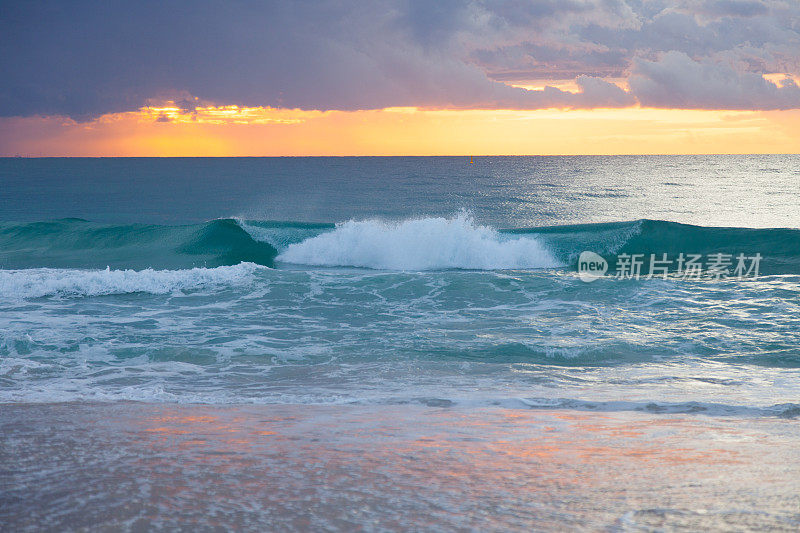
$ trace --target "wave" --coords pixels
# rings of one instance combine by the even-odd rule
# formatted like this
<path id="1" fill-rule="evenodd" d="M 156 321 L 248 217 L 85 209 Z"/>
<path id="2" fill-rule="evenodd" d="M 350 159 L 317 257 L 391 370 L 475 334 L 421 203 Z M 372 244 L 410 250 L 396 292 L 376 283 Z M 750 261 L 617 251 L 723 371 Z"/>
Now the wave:
<path id="1" fill-rule="evenodd" d="M 401 270 L 461 269 L 507 269 L 574 268 L 580 252 L 590 250 L 606 257 L 621 254 L 668 254 L 672 259 L 681 253 L 705 255 L 715 253 L 762 255 L 760 274 L 800 274 L 800 230 L 708 227 L 647 219 L 623 222 L 499 229 L 477 224 L 464 212 L 452 217 L 432 217 L 395 221 L 373 220 L 349 221 L 337 224 L 222 219 L 185 226 L 101 224 L 78 219 L 66 219 L 48 222 L 0 224 L 0 269 L 64 268 L 81 269 L 169 269 L 210 268 L 235 265 L 243 262 L 272 267 L 275 263 Z"/>
<path id="2" fill-rule="evenodd" d="M 42 268 L 18 270 L 0 270 L 0 299 L 17 299 L 36 298 L 48 296 L 92 296 L 135 293 L 167 294 L 179 291 L 194 290 L 211 287 L 216 288 L 223 286 L 240 285 L 252 282 L 256 271 L 261 267 L 252 263 L 241 263 L 234 266 L 224 266 L 213 268 L 195 268 L 183 270 L 159 270 L 147 269 L 138 271 L 132 270 L 91 270 Z"/>
<path id="3" fill-rule="evenodd" d="M 800 274 L 800 230 L 785 228 L 762 229 L 729 227 L 706 227 L 667 221 L 643 219 L 634 221 L 510 229 L 503 231 L 510 234 L 538 235 L 558 261 L 575 268 L 580 253 L 586 249 L 607 257 L 623 254 L 643 254 L 648 257 L 652 254 L 660 255 L 666 253 L 669 259 L 675 259 L 680 253 L 701 255 L 704 259 L 710 254 L 720 253 L 736 255 L 741 253 L 750 256 L 760 253 L 763 258 L 760 264 L 760 273 L 768 275 Z"/>
<path id="4" fill-rule="evenodd" d="M 743 254 L 748 257 L 761 254 L 760 275 L 800 274 L 800 230 L 783 228 L 764 229 L 698 226 L 674 222 L 646 219 L 622 222 L 502 229 L 498 230 L 475 223 L 463 213 L 451 218 L 432 217 L 393 222 L 377 220 L 349 221 L 330 228 L 318 228 L 318 234 L 282 247 L 275 260 L 309 265 L 363 267 L 382 269 L 419 270 L 458 268 L 467 269 L 522 269 L 568 267 L 575 269 L 580 252 L 589 250 L 611 259 L 612 270 L 615 263 L 612 256 L 623 254 L 667 255 L 668 259 L 675 259 L 680 254 L 699 254 L 705 259 L 711 254 Z"/>
<path id="5" fill-rule="evenodd" d="M 742 418 L 774 418 L 792 420 L 800 419 L 800 403 L 756 404 L 727 403 L 703 401 L 627 400 L 589 400 L 581 398 L 549 397 L 529 397 L 440 391 L 432 396 L 427 389 L 410 390 L 404 395 L 356 392 L 351 395 L 334 395 L 323 389 L 288 392 L 233 389 L 177 390 L 173 387 L 165 387 L 162 381 L 132 383 L 126 387 L 113 388 L 98 386 L 76 386 L 75 380 L 62 379 L 50 382 L 47 387 L 28 386 L 0 388 L 0 403 L 41 403 L 126 401 L 131 402 L 167 402 L 176 404 L 225 405 L 283 405 L 334 406 L 338 405 L 381 406 L 416 405 L 439 409 L 488 409 L 554 411 L 575 411 L 605 415 L 613 413 L 643 413 L 652 415 L 671 416 L 677 415 Z M 47 365 L 26 359 L 4 358 L 0 360 L 0 376 L 45 370 Z M 197 369 L 184 363 L 171 363 L 158 369 L 162 374 L 191 372 Z M 441 392 L 453 392 L 444 396 Z"/>
<path id="6" fill-rule="evenodd" d="M 288 246 L 276 259 L 291 263 L 321 266 L 344 266 L 399 270 L 464 269 L 509 269 L 552 268 L 560 265 L 535 236 L 518 236 L 504 235 L 494 229 L 476 224 L 465 213 L 452 218 L 424 218 L 393 222 L 377 220 L 351 221 L 336 226 L 333 230 Z"/>
<path id="7" fill-rule="evenodd" d="M 179 269 L 233 265 L 244 262 L 271 266 L 278 250 L 266 242 L 256 240 L 233 219 L 222 219 L 200 224 L 177 226 L 147 225 L 142 224 L 124 225 L 99 224 L 79 219 L 64 219 L 55 221 L 22 224 L 6 223 L 0 224 L 0 269 L 22 269 L 42 267 L 61 268 Z"/>

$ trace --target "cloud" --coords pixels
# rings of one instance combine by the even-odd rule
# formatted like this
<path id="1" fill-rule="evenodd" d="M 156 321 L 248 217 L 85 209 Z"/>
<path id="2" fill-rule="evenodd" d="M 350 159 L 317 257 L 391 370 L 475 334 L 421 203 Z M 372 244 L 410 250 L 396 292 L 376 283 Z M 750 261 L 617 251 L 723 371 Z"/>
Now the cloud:
<path id="1" fill-rule="evenodd" d="M 187 4 L 146 0 L 135 2 L 78 0 L 68 3 L 33 1 L 0 2 L 0 116 L 65 115 L 80 119 L 135 109 L 159 99 L 291 108 L 352 110 L 404 106 L 439 108 L 582 108 L 620 106 L 676 102 L 687 108 L 717 107 L 725 101 L 760 109 L 796 106 L 792 87 L 778 88 L 762 80 L 761 74 L 779 72 L 798 74 L 800 66 L 800 3 L 787 1 L 715 0 L 440 0 L 378 0 L 371 2 L 331 0 L 309 3 L 203 0 Z M 537 92 L 511 87 L 511 82 L 574 79 L 582 91 L 575 94 L 552 88 Z M 727 87 L 717 102 L 704 87 L 694 84 L 699 79 Z M 630 94 L 601 78 L 625 78 L 635 75 Z"/>
<path id="2" fill-rule="evenodd" d="M 426 2 L 343 3 L 332 1 L 312 4 L 199 2 L 190 9 L 175 9 L 175 4 L 158 2 L 108 3 L 83 2 L 68 4 L 33 3 L 4 4 L 0 25 L 1 67 L 5 74 L 0 85 L 0 115 L 63 114 L 79 117 L 136 109 L 152 98 L 170 98 L 186 92 L 207 101 L 255 106 L 264 105 L 310 109 L 368 109 L 392 106 L 465 107 L 509 106 L 522 108 L 591 105 L 585 94 L 578 97 L 551 91 L 545 95 L 525 91 L 488 78 L 482 68 L 461 58 L 456 36 L 466 28 L 477 34 L 472 16 L 477 8 L 464 1 L 433 5 Z M 547 12 L 559 10 L 554 1 Z"/>
<path id="3" fill-rule="evenodd" d="M 761 75 L 750 72 L 739 72 L 726 62 L 696 61 L 683 53 L 673 51 L 666 53 L 656 61 L 638 60 L 629 81 L 632 91 L 643 106 L 673 108 L 732 109 L 768 110 L 800 108 L 800 89 L 792 79 L 785 79 L 780 87 L 764 79 Z"/>
<path id="4" fill-rule="evenodd" d="M 759 1 L 753 0 L 709 0 L 702 3 L 699 7 L 701 13 L 712 16 L 719 17 L 729 16 L 744 17 L 750 17 L 767 14 L 769 10 L 765 4 Z"/>

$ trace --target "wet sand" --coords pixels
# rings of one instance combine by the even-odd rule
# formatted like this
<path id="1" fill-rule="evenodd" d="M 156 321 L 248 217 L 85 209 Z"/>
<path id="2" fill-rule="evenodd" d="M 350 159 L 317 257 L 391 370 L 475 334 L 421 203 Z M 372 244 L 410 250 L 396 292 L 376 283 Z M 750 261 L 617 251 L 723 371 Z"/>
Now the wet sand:
<path id="1" fill-rule="evenodd" d="M 221 406 L 124 403 L 0 404 L 0 529 L 4 531 L 124 530 L 179 529 L 195 531 L 216 530 L 459 530 L 761 530 L 796 531 L 800 525 L 800 420 L 767 417 L 718 417 L 627 412 L 601 413 L 564 410 L 441 407 L 417 405 L 333 406 L 289 405 Z"/>

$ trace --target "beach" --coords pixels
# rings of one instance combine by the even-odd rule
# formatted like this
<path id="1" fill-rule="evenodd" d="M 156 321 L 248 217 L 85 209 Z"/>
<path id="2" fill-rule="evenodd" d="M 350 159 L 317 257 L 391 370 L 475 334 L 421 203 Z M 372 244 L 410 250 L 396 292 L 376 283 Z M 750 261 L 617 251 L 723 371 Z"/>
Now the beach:
<path id="1" fill-rule="evenodd" d="M 417 405 L 371 406 L 310 406 L 306 405 L 222 406 L 75 402 L 71 403 L 3 405 L 1 448 L 4 481 L 0 520 L 9 531 L 120 530 L 253 530 L 268 524 L 270 530 L 411 530 L 484 531 L 572 529 L 583 530 L 720 530 L 763 529 L 793 532 L 800 517 L 796 420 L 773 417 L 742 418 L 696 414 L 656 414 L 638 411 L 596 412 L 575 410 L 486 408 L 474 409 Z"/>

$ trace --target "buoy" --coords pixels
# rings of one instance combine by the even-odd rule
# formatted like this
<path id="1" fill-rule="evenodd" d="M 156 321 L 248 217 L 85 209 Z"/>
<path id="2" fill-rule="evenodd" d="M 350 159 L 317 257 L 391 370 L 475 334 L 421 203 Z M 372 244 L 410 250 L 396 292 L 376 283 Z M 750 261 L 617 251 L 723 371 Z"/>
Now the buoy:
<path id="1" fill-rule="evenodd" d="M 472 155 L 470 158 L 470 164 L 474 164 L 473 157 Z"/>

